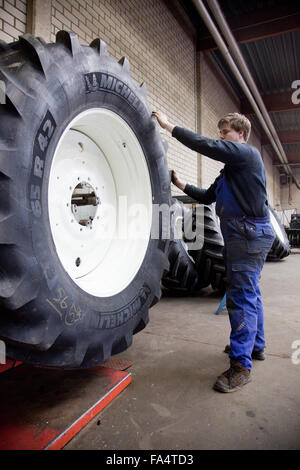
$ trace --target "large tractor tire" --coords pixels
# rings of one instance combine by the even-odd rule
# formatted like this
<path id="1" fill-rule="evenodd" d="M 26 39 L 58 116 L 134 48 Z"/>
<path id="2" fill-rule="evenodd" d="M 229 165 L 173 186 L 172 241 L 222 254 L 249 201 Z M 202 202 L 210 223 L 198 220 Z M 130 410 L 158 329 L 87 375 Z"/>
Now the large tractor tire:
<path id="1" fill-rule="evenodd" d="M 271 249 L 267 256 L 267 261 L 278 261 L 286 257 L 290 254 L 291 249 L 288 237 L 286 232 L 275 211 L 269 206 L 271 224 L 275 233 L 275 239 Z"/>
<path id="2" fill-rule="evenodd" d="M 187 245 L 183 240 L 184 232 L 184 220 L 189 212 L 180 201 L 174 198 L 172 200 L 172 210 L 170 227 L 171 231 L 171 239 L 168 252 L 169 270 L 163 274 L 162 285 L 166 294 L 183 296 L 192 294 L 198 288 L 198 274 L 193 259 L 189 256 Z"/>
<path id="3" fill-rule="evenodd" d="M 130 346 L 133 334 L 141 330 L 148 322 L 148 310 L 161 297 L 160 283 L 163 271 L 168 268 L 167 252 L 169 242 L 163 235 L 163 222 L 154 227 L 153 204 L 170 204 L 169 179 L 165 156 L 165 149 L 147 103 L 145 84 L 140 86 L 131 78 L 128 60 L 123 58 L 118 62 L 109 56 L 104 42 L 96 38 L 89 46 L 81 46 L 75 33 L 60 31 L 56 37 L 56 43 L 47 44 L 41 39 L 27 34 L 10 44 L 0 43 L 0 78 L 6 86 L 6 102 L 0 106 L 0 189 L 1 193 L 0 212 L 0 338 L 6 343 L 6 356 L 40 366 L 65 369 L 90 367 L 104 362 L 113 354 L 119 353 Z M 135 218 L 134 211 L 142 207 L 143 220 Z M 152 228 L 158 236 L 150 236 Z"/>

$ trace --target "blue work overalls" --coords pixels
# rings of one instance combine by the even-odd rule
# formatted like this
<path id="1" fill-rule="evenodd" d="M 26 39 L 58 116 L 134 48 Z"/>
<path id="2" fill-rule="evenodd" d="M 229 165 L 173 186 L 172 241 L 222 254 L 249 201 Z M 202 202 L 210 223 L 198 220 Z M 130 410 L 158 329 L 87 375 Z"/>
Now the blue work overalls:
<path id="1" fill-rule="evenodd" d="M 221 229 L 224 240 L 225 250 L 224 254 L 227 273 L 226 304 L 229 316 L 231 327 L 230 344 L 231 348 L 229 357 L 237 361 L 244 367 L 250 370 L 253 366 L 251 357 L 252 351 L 258 351 L 264 349 L 265 345 L 264 330 L 263 307 L 259 284 L 260 276 L 266 257 L 272 246 L 274 239 L 274 232 L 268 216 L 263 218 L 252 218 L 243 214 L 223 177 L 217 187 L 217 209 L 221 222 Z M 237 215 L 226 214 L 225 206 L 230 207 L 230 211 Z"/>

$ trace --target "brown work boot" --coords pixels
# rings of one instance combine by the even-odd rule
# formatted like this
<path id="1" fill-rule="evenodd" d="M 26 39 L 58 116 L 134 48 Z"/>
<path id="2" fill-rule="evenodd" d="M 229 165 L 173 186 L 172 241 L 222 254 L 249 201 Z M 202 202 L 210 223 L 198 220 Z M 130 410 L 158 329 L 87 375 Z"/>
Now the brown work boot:
<path id="1" fill-rule="evenodd" d="M 252 358 L 253 359 L 262 361 L 266 359 L 265 358 L 264 349 L 257 351 L 253 351 L 251 356 Z M 231 349 L 230 345 L 226 345 L 224 351 L 225 353 L 229 354 Z"/>
<path id="2" fill-rule="evenodd" d="M 231 358 L 230 364 L 230 368 L 217 378 L 217 380 L 213 387 L 214 389 L 218 391 L 227 393 L 236 391 L 246 384 L 251 381 L 250 370 L 245 368 L 239 363 Z"/>

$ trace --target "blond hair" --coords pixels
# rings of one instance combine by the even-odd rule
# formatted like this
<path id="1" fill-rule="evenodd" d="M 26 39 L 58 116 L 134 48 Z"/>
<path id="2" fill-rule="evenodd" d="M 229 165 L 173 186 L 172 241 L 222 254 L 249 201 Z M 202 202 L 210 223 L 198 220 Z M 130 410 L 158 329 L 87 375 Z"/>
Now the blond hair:
<path id="1" fill-rule="evenodd" d="M 218 127 L 219 129 L 225 124 L 229 125 L 231 128 L 238 132 L 243 131 L 244 139 L 247 142 L 249 138 L 251 130 L 251 124 L 248 118 L 245 116 L 236 112 L 232 113 L 229 113 L 220 119 L 218 123 Z"/>

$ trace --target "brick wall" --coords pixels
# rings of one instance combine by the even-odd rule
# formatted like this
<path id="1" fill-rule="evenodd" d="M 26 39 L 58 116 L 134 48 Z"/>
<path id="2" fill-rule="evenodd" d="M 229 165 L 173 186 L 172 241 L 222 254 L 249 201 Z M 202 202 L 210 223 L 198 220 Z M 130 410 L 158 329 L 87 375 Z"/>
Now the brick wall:
<path id="1" fill-rule="evenodd" d="M 281 210 L 280 188 L 280 177 L 278 169 L 277 169 L 273 167 L 273 200 L 274 208 L 277 210 Z"/>
<path id="2" fill-rule="evenodd" d="M 89 44 L 94 38 L 99 37 L 107 43 L 109 54 L 118 60 L 123 56 L 127 57 L 131 65 L 131 74 L 138 83 L 146 82 L 148 101 L 151 108 L 159 109 L 167 114 L 171 122 L 191 129 L 196 131 L 196 109 L 195 42 L 178 23 L 163 1 L 157 0 L 80 0 L 52 0 L 52 41 L 55 41 L 55 35 L 59 29 L 72 30 L 79 35 L 80 41 L 84 44 Z M 197 161 L 196 154 L 185 147 L 161 130 L 162 135 L 169 142 L 168 161 L 169 168 L 174 168 L 182 178 L 197 184 Z"/>
<path id="3" fill-rule="evenodd" d="M 260 152 L 262 154 L 261 138 L 259 133 L 258 133 L 256 128 L 252 126 L 251 131 L 251 133 L 248 141 L 249 145 L 251 145 L 257 148 Z"/>
<path id="4" fill-rule="evenodd" d="M 266 173 L 266 185 L 268 200 L 269 204 L 274 208 L 279 209 L 280 199 L 279 179 L 279 175 L 278 171 L 274 168 L 273 163 L 272 150 L 265 146 L 261 146 L 261 140 L 254 127 L 251 136 L 249 140 L 250 145 L 256 146 L 261 153 Z"/>
<path id="5" fill-rule="evenodd" d="M 200 62 L 200 92 L 201 96 L 200 115 L 200 120 L 198 130 L 204 136 L 216 139 L 219 138 L 217 124 L 220 119 L 225 113 L 239 111 L 240 103 L 238 99 L 232 91 L 227 82 L 221 75 L 219 71 L 208 55 L 201 53 L 198 59 Z M 201 163 L 199 185 L 206 189 L 215 179 L 224 165 L 202 155 L 200 162 Z"/>
<path id="6" fill-rule="evenodd" d="M 26 20 L 27 0 L 0 0 L 0 40 L 2 40 L 9 43 L 18 40 L 18 36 L 24 34 L 26 30 Z"/>
<path id="7" fill-rule="evenodd" d="M 262 155 L 266 172 L 267 189 L 268 199 L 269 202 L 272 207 L 280 211 L 280 184 L 279 173 L 277 169 L 273 165 L 273 161 L 272 156 L 270 150 L 266 147 L 262 147 Z"/>
<path id="8" fill-rule="evenodd" d="M 272 159 L 270 155 L 267 151 L 263 149 L 262 155 L 266 172 L 267 189 L 268 199 L 269 203 L 274 207 L 274 197 L 273 176 L 273 164 Z"/>
<path id="9" fill-rule="evenodd" d="M 286 185 L 282 185 L 280 189 L 280 194 L 281 206 L 282 210 L 295 209 L 297 210 L 297 213 L 300 213 L 300 190 L 298 189 L 297 188 L 295 184 L 292 184 L 291 191 L 291 199 L 289 202 L 289 186 L 287 183 Z"/>

